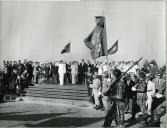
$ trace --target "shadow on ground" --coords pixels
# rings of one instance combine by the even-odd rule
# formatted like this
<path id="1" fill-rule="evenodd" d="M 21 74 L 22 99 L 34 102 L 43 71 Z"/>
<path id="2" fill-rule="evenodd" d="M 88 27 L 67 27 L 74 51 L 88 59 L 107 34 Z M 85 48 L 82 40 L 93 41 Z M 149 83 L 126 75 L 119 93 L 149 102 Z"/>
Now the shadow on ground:
<path id="1" fill-rule="evenodd" d="M 83 127 L 91 124 L 94 123 L 98 122 L 104 119 L 103 117 L 57 117 L 60 116 L 73 113 L 74 112 L 68 113 L 64 113 L 42 114 L 22 114 L 15 112 L 17 113 L 12 113 L 12 115 L 9 114 L 5 115 L 1 113 L 0 114 L 0 120 L 13 121 L 21 121 L 26 122 L 21 124 L 22 125 L 24 125 L 26 127 L 71 127 L 69 126 L 78 127 Z"/>
<path id="2" fill-rule="evenodd" d="M 103 118 L 93 117 L 59 117 L 59 118 L 48 120 L 50 121 L 46 121 L 38 124 L 33 125 L 35 124 L 27 124 L 24 126 L 31 127 L 82 127 L 87 126 L 93 123 L 103 120 Z"/>

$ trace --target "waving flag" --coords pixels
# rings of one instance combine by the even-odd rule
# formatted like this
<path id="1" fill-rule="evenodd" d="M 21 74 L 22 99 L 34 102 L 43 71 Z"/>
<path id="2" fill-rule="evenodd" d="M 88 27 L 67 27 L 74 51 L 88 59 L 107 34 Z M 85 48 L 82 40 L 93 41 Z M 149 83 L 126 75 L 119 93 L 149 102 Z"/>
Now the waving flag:
<path id="1" fill-rule="evenodd" d="M 116 53 L 118 50 L 118 39 L 114 44 L 108 51 L 108 55 L 110 55 Z"/>
<path id="2" fill-rule="evenodd" d="M 61 52 L 61 54 L 65 53 L 69 53 L 70 51 L 70 41 L 64 48 Z"/>
<path id="3" fill-rule="evenodd" d="M 91 55 L 93 59 L 95 59 L 101 56 L 106 56 L 108 54 L 107 51 L 107 39 L 106 32 L 105 17 L 101 16 L 97 16 L 95 17 L 96 19 L 96 25 L 94 29 L 88 36 L 84 41 L 86 46 L 91 50 Z"/>

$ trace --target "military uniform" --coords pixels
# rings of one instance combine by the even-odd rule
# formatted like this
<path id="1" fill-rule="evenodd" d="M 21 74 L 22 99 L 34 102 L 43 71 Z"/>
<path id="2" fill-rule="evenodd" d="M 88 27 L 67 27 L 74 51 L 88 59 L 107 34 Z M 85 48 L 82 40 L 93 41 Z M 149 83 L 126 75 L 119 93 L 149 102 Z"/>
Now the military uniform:
<path id="1" fill-rule="evenodd" d="M 145 82 L 144 82 L 140 84 L 137 89 L 138 89 L 137 96 L 137 103 L 140 107 L 142 113 L 145 114 L 146 112 L 146 105 L 147 97 L 146 93 L 147 87 Z"/>
<path id="2" fill-rule="evenodd" d="M 102 81 L 102 88 L 101 93 L 104 94 L 109 90 L 110 84 L 110 83 L 107 78 L 104 77 Z M 105 110 L 106 115 L 109 109 L 110 104 L 108 96 L 103 96 L 102 100 L 104 109 L 105 109 Z"/>
<path id="3" fill-rule="evenodd" d="M 147 107 L 146 106 L 147 96 L 146 91 L 147 93 L 147 85 L 145 81 L 143 82 L 138 86 L 137 91 L 138 89 L 137 94 L 137 105 L 139 105 L 140 109 L 140 110 L 142 114 L 140 118 L 140 126 L 142 127 L 143 126 L 147 126 Z"/>
<path id="4" fill-rule="evenodd" d="M 123 127 L 124 123 L 124 112 L 125 106 L 124 99 L 125 89 L 125 85 L 123 81 L 121 80 L 114 85 L 113 86 L 112 92 L 112 96 L 109 96 L 109 99 L 112 100 L 112 105 L 106 116 L 105 115 L 104 127 L 110 127 L 113 120 L 114 118 L 115 120 L 117 125 L 121 127 Z"/>
<path id="5" fill-rule="evenodd" d="M 92 87 L 91 85 L 93 93 L 95 101 L 96 108 L 99 109 L 100 102 L 98 96 L 99 91 L 100 93 L 101 85 L 101 80 L 100 82 L 99 78 L 94 78 L 93 83 Z"/>

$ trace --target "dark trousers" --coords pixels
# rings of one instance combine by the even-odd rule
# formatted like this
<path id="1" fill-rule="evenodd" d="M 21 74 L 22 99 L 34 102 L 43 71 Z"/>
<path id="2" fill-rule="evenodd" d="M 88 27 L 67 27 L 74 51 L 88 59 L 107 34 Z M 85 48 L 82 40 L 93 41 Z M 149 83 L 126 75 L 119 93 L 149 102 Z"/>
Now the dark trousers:
<path id="1" fill-rule="evenodd" d="M 92 89 L 88 86 L 90 86 L 90 84 L 87 80 L 86 86 L 87 84 L 88 96 L 91 96 L 92 92 Z"/>
<path id="2" fill-rule="evenodd" d="M 70 84 L 71 82 L 71 74 L 70 73 L 66 73 L 64 76 L 65 85 L 66 84 Z"/>
<path id="3" fill-rule="evenodd" d="M 104 125 L 102 126 L 107 127 L 111 127 L 111 124 L 114 119 L 115 119 L 116 124 L 119 126 L 123 126 L 124 124 L 124 107 L 125 107 L 123 102 L 115 100 L 114 102 L 113 100 L 113 103 L 110 109 L 105 117 Z"/>
<path id="4" fill-rule="evenodd" d="M 5 93 L 5 94 L 9 92 L 9 82 L 10 81 L 7 80 L 3 81 L 3 93 Z"/>
<path id="5" fill-rule="evenodd" d="M 54 74 L 53 72 L 53 77 L 52 77 L 53 79 L 53 83 L 58 84 L 58 74 Z"/>
<path id="6" fill-rule="evenodd" d="M 0 102 L 2 102 L 4 97 L 2 85 L 3 82 L 0 80 Z"/>
<path id="7" fill-rule="evenodd" d="M 37 73 L 35 79 L 35 83 L 38 83 L 39 77 L 39 73 Z"/>
<path id="8" fill-rule="evenodd" d="M 29 74 L 29 76 L 27 78 L 27 82 L 30 83 L 31 83 L 33 78 L 33 74 Z"/>
<path id="9" fill-rule="evenodd" d="M 126 106 L 125 111 L 128 112 L 132 113 L 133 106 L 134 102 L 132 98 L 125 98 L 125 104 Z"/>
<path id="10" fill-rule="evenodd" d="M 82 72 L 78 74 L 78 78 L 79 82 L 78 80 L 79 84 L 85 84 L 86 79 L 85 81 L 85 74 L 87 73 L 84 72 Z"/>

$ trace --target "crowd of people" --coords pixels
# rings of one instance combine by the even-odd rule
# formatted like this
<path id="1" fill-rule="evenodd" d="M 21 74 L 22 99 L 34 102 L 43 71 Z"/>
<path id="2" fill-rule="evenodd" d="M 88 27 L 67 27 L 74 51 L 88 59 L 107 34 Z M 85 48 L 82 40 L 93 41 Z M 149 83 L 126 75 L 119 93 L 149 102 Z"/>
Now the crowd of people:
<path id="1" fill-rule="evenodd" d="M 158 67 L 154 60 L 149 63 L 142 66 L 133 64 L 135 65 L 128 71 L 128 69 L 133 63 L 126 63 L 130 65 L 119 66 L 119 65 L 115 67 L 109 71 L 105 71 L 100 75 L 95 71 L 93 75 L 88 67 L 87 77 L 88 77 L 87 81 L 89 86 L 90 101 L 94 101 L 95 105 L 94 108 L 97 110 L 104 110 L 106 115 L 103 127 L 110 127 L 113 120 L 115 120 L 116 124 L 120 127 L 124 127 L 124 116 L 127 112 L 131 114 L 131 118 L 128 119 L 129 123 L 136 121 L 136 115 L 138 112 L 140 119 L 140 126 L 148 127 L 160 127 L 160 117 L 166 112 L 165 108 L 166 84 L 166 66 Z M 93 93 L 93 98 L 92 96 Z"/>
<path id="2" fill-rule="evenodd" d="M 139 110 L 141 114 L 140 116 L 142 120 L 143 125 L 148 125 L 148 120 L 151 115 L 156 115 L 153 122 L 157 126 L 161 114 L 159 110 L 161 102 L 157 107 L 157 101 L 159 101 L 165 97 L 166 77 L 166 67 L 161 68 L 153 61 L 148 63 L 144 63 L 142 66 L 137 63 L 135 65 L 133 61 L 120 61 L 116 62 L 114 61 L 110 62 L 94 61 L 93 65 L 90 61 L 85 62 L 82 58 L 82 62 L 74 61 L 68 63 L 64 61 L 46 62 L 47 63 L 34 62 L 25 60 L 22 62 L 21 60 L 17 61 L 3 61 L 3 67 L 0 71 L 0 98 L 2 102 L 4 95 L 10 93 L 14 93 L 19 95 L 24 94 L 24 89 L 33 84 L 57 84 L 61 86 L 70 84 L 75 85 L 82 84 L 87 85 L 88 93 L 90 98 L 90 102 L 96 106 L 93 107 L 97 110 L 103 110 L 106 114 L 104 123 L 104 127 L 109 127 L 114 119 L 117 125 L 121 127 L 124 126 L 124 116 L 126 113 L 130 113 L 131 117 L 128 121 L 134 121 Z M 134 64 L 134 66 L 129 70 L 128 69 Z M 123 72 L 125 75 L 122 76 Z"/>
<path id="3" fill-rule="evenodd" d="M 114 69 L 115 67 L 119 68 L 123 68 L 120 70 L 126 70 L 126 69 L 131 63 L 130 61 L 126 62 L 120 62 L 116 65 L 114 61 L 108 64 L 107 62 L 102 62 L 96 61 L 92 64 L 90 61 L 84 62 L 84 60 L 80 61 L 82 62 L 75 61 L 67 63 L 67 62 L 60 60 L 62 61 L 48 62 L 42 63 L 38 62 L 28 61 L 26 59 L 23 61 L 20 60 L 16 61 L 3 61 L 3 65 L 1 66 L 0 73 L 0 81 L 1 91 L 6 94 L 12 91 L 13 93 L 22 92 L 26 86 L 27 88 L 31 83 L 40 84 L 46 83 L 63 85 L 66 84 L 66 85 L 71 84 L 75 85 L 76 84 L 86 84 L 87 79 L 86 76 L 89 69 L 91 73 L 98 72 L 98 75 L 101 76 L 103 72 Z"/>

